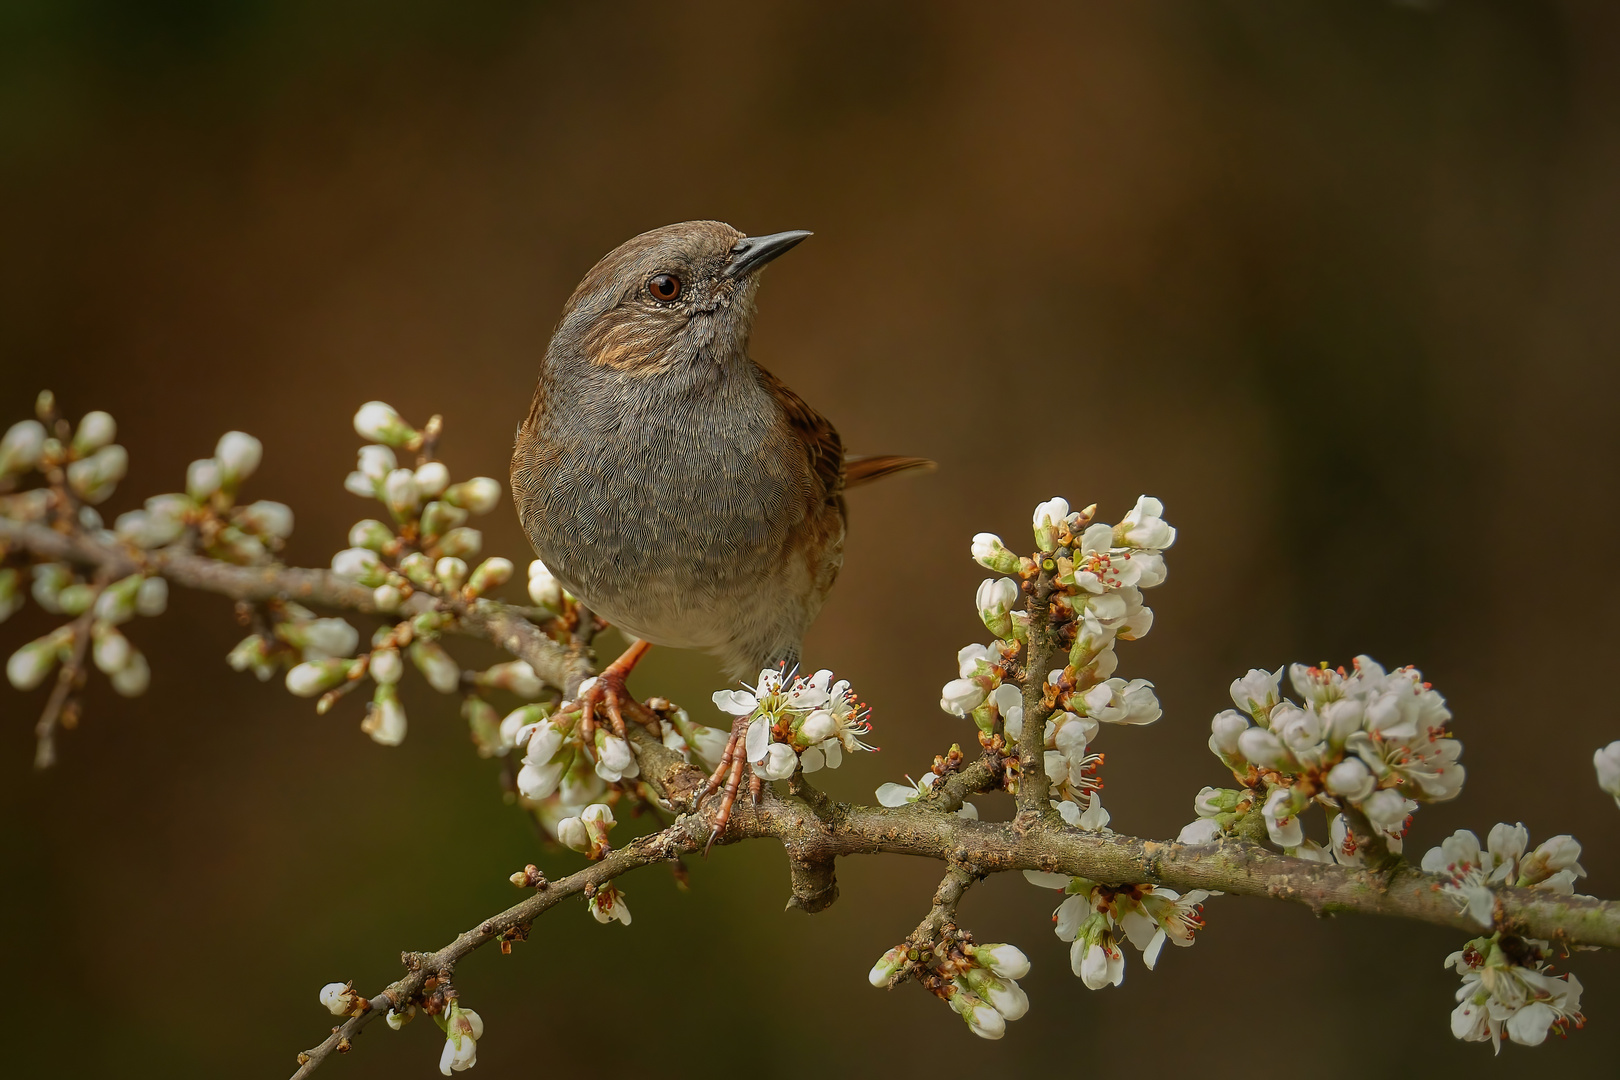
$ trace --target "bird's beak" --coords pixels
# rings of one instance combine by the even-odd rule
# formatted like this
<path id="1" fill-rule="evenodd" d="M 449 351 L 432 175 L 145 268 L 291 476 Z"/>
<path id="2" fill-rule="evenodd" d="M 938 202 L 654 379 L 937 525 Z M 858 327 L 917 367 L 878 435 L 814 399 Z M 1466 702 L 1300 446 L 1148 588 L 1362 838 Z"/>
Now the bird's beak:
<path id="1" fill-rule="evenodd" d="M 740 278 L 762 267 L 813 234 L 809 231 L 793 230 L 754 237 L 745 237 L 737 242 L 731 250 L 729 261 L 722 271 L 723 277 Z"/>

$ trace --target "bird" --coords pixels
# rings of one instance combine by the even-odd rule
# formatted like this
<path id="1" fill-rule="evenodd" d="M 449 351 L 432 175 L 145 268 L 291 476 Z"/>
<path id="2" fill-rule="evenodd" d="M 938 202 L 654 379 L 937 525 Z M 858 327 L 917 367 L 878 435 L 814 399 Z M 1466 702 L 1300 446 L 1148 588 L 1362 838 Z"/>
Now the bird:
<path id="1" fill-rule="evenodd" d="M 622 736 L 625 711 L 648 717 L 626 690 L 627 674 L 652 645 L 708 651 L 734 680 L 767 669 L 794 670 L 805 638 L 844 561 L 846 490 L 897 473 L 934 467 L 926 458 L 896 456 L 849 457 L 833 425 L 751 356 L 749 345 L 762 269 L 812 235 L 804 229 L 749 236 L 720 221 L 675 223 L 642 233 L 600 258 L 569 297 L 544 355 L 530 410 L 516 431 L 510 486 L 519 518 L 537 556 L 571 594 L 634 640 L 580 696 L 587 731 L 601 707 Z M 710 840 L 724 833 L 744 770 L 744 716 L 734 721 L 725 752 L 697 802 L 725 788 Z M 749 784 L 757 803 L 761 781 L 754 775 Z"/>

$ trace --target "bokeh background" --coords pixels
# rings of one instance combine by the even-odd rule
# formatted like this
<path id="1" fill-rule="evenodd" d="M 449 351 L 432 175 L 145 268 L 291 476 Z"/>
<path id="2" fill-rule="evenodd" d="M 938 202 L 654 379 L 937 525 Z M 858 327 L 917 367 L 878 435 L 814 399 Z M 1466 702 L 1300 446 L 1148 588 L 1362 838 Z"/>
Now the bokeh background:
<path id="1" fill-rule="evenodd" d="M 928 454 L 940 471 L 853 494 L 847 568 L 806 649 L 874 702 L 882 750 L 826 778 L 836 796 L 863 799 L 972 731 L 935 708 L 956 647 L 978 638 L 967 537 L 983 528 L 1021 537 L 1034 502 L 1059 492 L 1115 521 L 1140 491 L 1160 495 L 1181 532 L 1151 638 L 1123 648 L 1121 674 L 1155 680 L 1167 713 L 1153 728 L 1105 732 L 1107 803 L 1124 832 L 1171 836 L 1220 769 L 1203 744 L 1232 677 L 1291 660 L 1417 662 L 1453 703 L 1471 780 L 1460 801 L 1420 813 L 1410 843 L 1418 854 L 1454 829 L 1523 819 L 1537 838 L 1570 830 L 1585 844 L 1592 892 L 1620 894 L 1616 807 L 1594 785 L 1590 753 L 1620 733 L 1612 692 L 1620 501 L 1615 472 L 1620 202 L 1620 7 L 1593 2 L 980 4 L 520 4 L 9 0 L 0 13 L 0 424 L 22 417 L 47 384 L 71 413 L 111 409 L 134 462 L 111 513 L 165 490 L 230 427 L 257 433 L 268 453 L 251 493 L 295 504 L 291 561 L 322 566 L 364 508 L 340 488 L 357 444 L 348 417 L 371 397 L 448 420 L 445 455 L 456 473 L 500 475 L 560 304 L 598 256 L 638 231 L 684 218 L 720 217 L 751 233 L 807 227 L 818 235 L 767 273 L 754 353 L 832 419 L 854 451 Z M 238 632 L 224 599 L 177 595 L 168 617 L 132 628 L 156 671 L 147 697 L 124 703 L 99 686 L 49 774 L 29 770 L 40 694 L 0 696 L 0 919 L 13 1003 L 8 1059 L 18 1076 L 281 1076 L 330 1026 L 315 991 L 344 977 L 370 992 L 396 976 L 400 948 L 433 948 L 516 898 L 504 875 L 533 859 L 561 873 L 578 859 L 540 851 L 448 702 L 410 685 L 411 737 L 392 751 L 358 733 L 358 701 L 327 715 L 223 665 Z M 939 869 L 897 858 L 846 860 L 839 904 L 816 918 L 789 913 L 782 853 L 757 844 L 693 862 L 689 894 L 656 867 L 626 880 L 634 926 L 598 926 L 575 904 L 553 912 L 512 956 L 476 953 L 457 981 L 489 1025 L 476 1074 L 889 1075 L 948 1062 L 963 1075 L 1018 1067 L 1236 1075 L 1283 1068 L 1326 1078 L 1467 1071 L 1611 1075 L 1620 1049 L 1620 966 L 1607 955 L 1572 962 L 1587 987 L 1588 1029 L 1536 1052 L 1455 1044 L 1447 1028 L 1456 978 L 1440 965 L 1463 935 L 1233 898 L 1211 902 L 1200 943 L 1100 994 L 1075 981 L 1046 919 L 1056 898 L 1009 878 L 973 891 L 962 915 L 981 940 L 1014 940 L 1033 957 L 1032 1011 L 997 1045 L 978 1041 L 928 995 L 870 990 L 866 967 L 921 917 Z M 438 1032 L 422 1021 L 399 1035 L 374 1027 L 331 1077 L 435 1076 Z M 633 682 L 703 710 L 720 677 L 707 659 L 659 650 Z M 513 513 L 486 520 L 487 551 L 525 556 Z M 48 627 L 33 609 L 0 629 L 6 651 Z"/>

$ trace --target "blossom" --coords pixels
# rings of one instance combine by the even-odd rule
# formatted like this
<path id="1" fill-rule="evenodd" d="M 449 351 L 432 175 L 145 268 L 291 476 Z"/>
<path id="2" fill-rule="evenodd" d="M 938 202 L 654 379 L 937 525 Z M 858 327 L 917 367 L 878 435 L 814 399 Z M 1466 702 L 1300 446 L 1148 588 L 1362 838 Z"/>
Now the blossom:
<path id="1" fill-rule="evenodd" d="M 1036 506 L 1032 519 L 1035 541 L 1042 552 L 1052 552 L 1057 549 L 1059 529 L 1065 526 L 1070 512 L 1069 504 L 1062 497 L 1055 497 Z"/>
<path id="2" fill-rule="evenodd" d="M 1279 667 L 1275 672 L 1267 672 L 1262 669 L 1252 669 L 1243 677 L 1232 682 L 1230 689 L 1230 695 L 1238 710 L 1255 718 L 1256 722 L 1261 722 L 1280 701 L 1279 687 L 1284 668 Z"/>
<path id="3" fill-rule="evenodd" d="M 1166 940 L 1180 947 L 1192 946 L 1197 929 L 1203 927 L 1202 902 L 1212 894 L 1204 890 L 1193 890 L 1184 895 L 1164 887 L 1155 887 L 1121 914 L 1120 922 L 1130 941 L 1143 955 L 1144 963 L 1151 971 Z"/>
<path id="4" fill-rule="evenodd" d="M 611 883 L 601 887 L 588 901 L 591 914 L 600 923 L 605 924 L 616 920 L 625 925 L 631 924 L 631 914 L 625 901 L 623 892 Z"/>
<path id="5" fill-rule="evenodd" d="M 476 1064 L 477 1042 L 484 1035 L 484 1024 L 477 1013 L 462 1008 L 459 1003 L 453 1001 L 443 1022 L 446 1034 L 446 1041 L 439 1063 L 440 1073 L 446 1076 L 472 1068 Z"/>
<path id="6" fill-rule="evenodd" d="M 1278 787 L 1271 791 L 1261 809 L 1270 839 L 1279 846 L 1286 848 L 1298 846 L 1304 839 L 1302 827 L 1297 818 L 1296 792 L 1290 787 Z"/>
<path id="7" fill-rule="evenodd" d="M 537 605 L 545 607 L 553 611 L 559 610 L 562 603 L 562 589 L 560 583 L 542 561 L 536 559 L 530 563 L 528 571 L 528 592 L 532 601 Z"/>
<path id="8" fill-rule="evenodd" d="M 214 457 L 222 472 L 224 485 L 232 489 L 256 470 L 262 459 L 263 446 L 260 440 L 244 432 L 231 431 L 226 433 L 218 440 Z"/>
<path id="9" fill-rule="evenodd" d="M 1615 798 L 1616 804 L 1620 807 L 1620 739 L 1593 753 L 1593 759 L 1600 788 Z"/>
<path id="10" fill-rule="evenodd" d="M 1511 1041 L 1528 1046 L 1540 1045 L 1551 1030 L 1563 1033 L 1568 1026 L 1582 1027 L 1585 1018 L 1580 1011 L 1581 983 L 1572 973 L 1558 978 L 1550 974 L 1545 959 L 1551 952 L 1547 943 L 1523 938 L 1511 956 L 1497 936 L 1472 940 L 1462 949 L 1447 956 L 1445 963 L 1463 976 L 1451 1022 L 1453 1036 L 1464 1041 L 1490 1041 L 1498 1053 L 1504 1031 Z"/>
<path id="11" fill-rule="evenodd" d="M 999 1011 L 958 982 L 952 987 L 955 991 L 948 1000 L 952 1009 L 960 1015 L 974 1034 L 982 1038 L 993 1040 L 1002 1038 L 1005 1033 L 1005 1019 Z"/>
<path id="12" fill-rule="evenodd" d="M 1017 603 L 1019 595 L 1018 583 L 1010 578 L 986 578 L 978 588 L 975 601 L 980 617 L 987 629 L 998 638 L 1008 638 L 1012 632 L 1011 608 Z"/>
<path id="13" fill-rule="evenodd" d="M 906 784 L 889 782 L 882 784 L 874 793 L 880 805 L 893 808 L 912 804 L 930 792 L 939 779 L 938 775 L 931 772 L 924 774 L 919 781 L 912 782 L 908 776 Z M 973 804 L 964 802 L 962 806 L 957 812 L 957 816 L 973 820 L 978 820 L 978 811 Z"/>
<path id="14" fill-rule="evenodd" d="M 1143 495 L 1114 530 L 1115 541 L 1125 546 L 1153 550 L 1168 548 L 1174 544 L 1177 532 L 1162 519 L 1163 506 L 1159 499 Z"/>
<path id="15" fill-rule="evenodd" d="M 319 995 L 321 1004 L 334 1016 L 344 1016 L 353 1013 L 362 999 L 354 992 L 352 982 L 332 982 L 323 986 Z"/>
<path id="16" fill-rule="evenodd" d="M 1005 574 L 1016 573 L 1020 566 L 1019 557 L 1006 548 L 1000 537 L 992 533 L 982 532 L 974 536 L 971 543 L 971 555 L 975 562 L 992 571 Z"/>

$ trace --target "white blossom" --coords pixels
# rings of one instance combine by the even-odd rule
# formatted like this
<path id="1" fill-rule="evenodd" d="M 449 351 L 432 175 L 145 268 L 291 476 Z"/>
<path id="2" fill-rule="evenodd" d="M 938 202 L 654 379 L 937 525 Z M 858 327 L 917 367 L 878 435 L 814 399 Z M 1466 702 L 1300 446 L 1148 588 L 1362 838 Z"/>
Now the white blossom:
<path id="1" fill-rule="evenodd" d="M 446 1076 L 472 1068 L 476 1064 L 477 1042 L 484 1035 L 484 1024 L 476 1012 L 463 1009 L 458 1002 L 452 1002 L 445 1024 L 446 1042 L 439 1063 L 440 1073 Z"/>
<path id="2" fill-rule="evenodd" d="M 1230 695 L 1238 710 L 1255 718 L 1257 722 L 1264 719 L 1280 701 L 1279 689 L 1283 668 L 1279 667 L 1275 672 L 1267 672 L 1262 669 L 1251 669 L 1245 677 L 1233 681 L 1230 688 Z"/>
<path id="3" fill-rule="evenodd" d="M 1174 544 L 1177 531 L 1163 520 L 1163 504 L 1157 499 L 1143 494 L 1114 531 L 1115 541 L 1130 547 L 1154 550 L 1168 548 Z"/>
<path id="4" fill-rule="evenodd" d="M 1620 806 L 1620 740 L 1616 740 L 1594 753 L 1593 759 L 1600 788 L 1615 799 L 1617 806 Z"/>
<path id="5" fill-rule="evenodd" d="M 596 895 L 588 900 L 592 916 L 599 922 L 605 924 L 615 920 L 627 926 L 631 924 L 631 914 L 624 899 L 624 893 L 614 885 L 610 884 L 599 888 Z"/>
<path id="6" fill-rule="evenodd" d="M 359 997 L 353 990 L 352 983 L 340 982 L 332 982 L 323 986 L 319 994 L 320 1002 L 333 1016 L 344 1016 L 349 1014 L 358 1002 Z"/>

